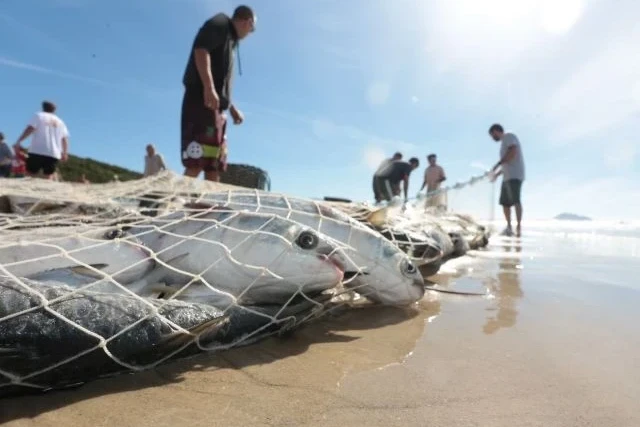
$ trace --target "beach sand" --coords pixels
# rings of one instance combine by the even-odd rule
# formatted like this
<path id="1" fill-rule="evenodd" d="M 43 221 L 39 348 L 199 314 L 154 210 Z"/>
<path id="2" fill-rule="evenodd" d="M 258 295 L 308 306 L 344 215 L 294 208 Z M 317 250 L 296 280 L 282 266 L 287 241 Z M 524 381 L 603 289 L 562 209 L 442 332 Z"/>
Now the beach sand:
<path id="1" fill-rule="evenodd" d="M 493 238 L 488 248 L 447 264 L 433 279 L 440 289 L 480 293 L 485 295 L 463 295 L 430 291 L 415 308 L 365 308 L 316 322 L 285 338 L 273 338 L 247 347 L 177 362 L 150 372 L 96 381 L 75 390 L 0 401 L 0 420 L 8 426 L 34 425 L 39 426 L 306 426 L 638 426 L 640 393 L 640 335 L 637 331 L 640 298 L 638 241 L 617 236 L 600 236 L 589 231 L 531 230 L 521 240 Z"/>

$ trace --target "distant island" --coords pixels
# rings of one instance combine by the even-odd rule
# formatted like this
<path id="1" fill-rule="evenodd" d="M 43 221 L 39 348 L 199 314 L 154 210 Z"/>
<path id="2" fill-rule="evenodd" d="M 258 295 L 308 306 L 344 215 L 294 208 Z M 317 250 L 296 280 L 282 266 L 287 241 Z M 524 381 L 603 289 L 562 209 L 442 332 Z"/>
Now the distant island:
<path id="1" fill-rule="evenodd" d="M 554 217 L 554 219 L 559 220 L 564 220 L 585 221 L 591 221 L 591 218 L 571 213 L 562 213 Z"/>

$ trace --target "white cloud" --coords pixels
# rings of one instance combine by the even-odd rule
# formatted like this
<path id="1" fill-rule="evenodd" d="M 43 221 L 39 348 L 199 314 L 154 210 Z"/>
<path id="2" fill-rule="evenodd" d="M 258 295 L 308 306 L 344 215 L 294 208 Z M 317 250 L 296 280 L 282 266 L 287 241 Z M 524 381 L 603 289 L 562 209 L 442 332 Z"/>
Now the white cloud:
<path id="1" fill-rule="evenodd" d="M 628 119 L 637 120 L 633 116 L 640 113 L 637 91 L 640 73 L 640 58 L 637 54 L 637 48 L 640 44 L 640 26 L 633 31 L 623 27 L 618 34 L 608 35 L 609 43 L 593 53 L 592 57 L 585 63 L 577 68 L 566 81 L 553 91 L 545 109 L 545 119 L 553 128 L 553 140 L 558 144 L 565 144 L 619 126 Z"/>
<path id="2" fill-rule="evenodd" d="M 584 0 L 564 0 L 560 1 L 554 0 L 545 0 L 540 5 L 540 23 L 543 29 L 552 34 L 563 34 L 569 31 L 578 21 L 581 17 L 584 11 L 586 5 Z"/>
<path id="3" fill-rule="evenodd" d="M 635 163 L 638 152 L 638 146 L 640 142 L 635 142 L 628 141 L 617 143 L 613 146 L 609 146 L 605 153 L 604 160 L 605 165 L 610 169 L 618 171 L 631 168 Z"/>
<path id="4" fill-rule="evenodd" d="M 411 102 L 415 104 L 419 102 L 419 98 L 416 96 L 412 96 L 411 98 Z"/>
<path id="5" fill-rule="evenodd" d="M 484 170 L 482 171 L 486 171 L 491 168 L 490 167 L 481 162 L 477 161 L 474 161 L 470 163 L 470 167 L 477 169 Z"/>
<path id="6" fill-rule="evenodd" d="M 43 67 L 36 65 L 13 60 L 9 58 L 0 57 L 0 65 L 8 67 L 22 69 L 36 72 L 44 74 L 55 75 L 53 76 L 74 80 L 81 81 L 102 86 L 114 87 L 114 84 L 101 80 L 90 77 L 78 75 L 48 68 Z"/>
<path id="7" fill-rule="evenodd" d="M 368 86 L 367 95 L 367 99 L 370 105 L 376 106 L 380 106 L 385 104 L 389 97 L 391 89 L 389 84 L 385 82 L 375 82 Z"/>

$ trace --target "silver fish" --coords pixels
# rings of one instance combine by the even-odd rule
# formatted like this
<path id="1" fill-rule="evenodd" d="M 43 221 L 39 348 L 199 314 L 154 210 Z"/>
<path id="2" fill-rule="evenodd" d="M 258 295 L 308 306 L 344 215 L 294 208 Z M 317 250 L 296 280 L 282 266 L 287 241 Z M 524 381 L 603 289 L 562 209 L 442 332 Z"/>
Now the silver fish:
<path id="1" fill-rule="evenodd" d="M 59 280 L 65 277 L 68 283 L 74 282 L 79 285 L 103 279 L 100 285 L 104 291 L 108 288 L 117 288 L 113 281 L 123 285 L 139 280 L 151 271 L 155 265 L 150 253 L 134 236 L 118 228 L 112 227 L 103 228 L 93 227 L 57 227 L 53 228 L 37 228 L 12 232 L 5 232 L 0 243 L 0 274 L 7 273 L 22 277 L 43 280 Z"/>
<path id="2" fill-rule="evenodd" d="M 343 271 L 336 257 L 339 247 L 324 236 L 296 222 L 271 214 L 210 209 L 196 212 L 176 212 L 154 218 L 146 224 L 134 224 L 126 230 L 153 252 L 157 260 L 157 266 L 154 272 L 145 277 L 143 285 L 134 284 L 139 290 L 160 282 L 168 285 L 157 290 L 161 293 L 170 293 L 176 298 L 188 301 L 205 302 L 221 308 L 237 303 L 250 304 L 282 303 L 299 293 L 314 295 L 336 287 L 343 279 Z"/>
<path id="3" fill-rule="evenodd" d="M 185 208 L 212 205 L 225 208 L 278 215 L 304 225 L 331 238 L 341 244 L 345 274 L 345 286 L 378 303 L 392 305 L 406 305 L 421 299 L 424 294 L 424 280 L 417 268 L 408 256 L 378 233 L 341 212 L 325 204 L 311 200 L 258 190 L 231 190 L 223 192 L 206 193 L 193 204 L 185 205 Z"/>

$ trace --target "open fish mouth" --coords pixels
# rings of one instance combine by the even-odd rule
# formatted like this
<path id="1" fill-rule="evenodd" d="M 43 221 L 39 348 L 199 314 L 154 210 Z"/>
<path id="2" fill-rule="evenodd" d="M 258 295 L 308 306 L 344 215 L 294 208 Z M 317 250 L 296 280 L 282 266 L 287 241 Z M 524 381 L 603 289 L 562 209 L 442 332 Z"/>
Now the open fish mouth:
<path id="1" fill-rule="evenodd" d="M 344 262 L 336 256 L 326 255 L 318 255 L 319 258 L 335 266 L 337 270 L 339 270 L 342 276 L 342 280 L 343 284 L 348 284 L 354 280 L 358 277 L 368 275 L 369 273 L 364 271 L 350 270 L 347 269 Z"/>

